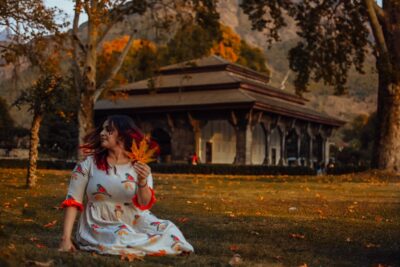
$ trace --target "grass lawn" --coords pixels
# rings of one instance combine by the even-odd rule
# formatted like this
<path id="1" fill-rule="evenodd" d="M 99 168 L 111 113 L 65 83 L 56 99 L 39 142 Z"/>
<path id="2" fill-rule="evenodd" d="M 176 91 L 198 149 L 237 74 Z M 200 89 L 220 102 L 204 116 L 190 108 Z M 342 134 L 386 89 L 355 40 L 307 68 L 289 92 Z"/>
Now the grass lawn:
<path id="1" fill-rule="evenodd" d="M 175 222 L 195 249 L 195 254 L 188 257 L 146 257 L 143 261 L 127 262 L 116 256 L 101 256 L 87 252 L 59 253 L 57 249 L 62 230 L 63 211 L 56 209 L 65 197 L 69 179 L 69 171 L 59 171 L 39 170 L 39 186 L 32 190 L 24 189 L 26 171 L 21 169 L 0 169 L 0 266 L 37 266 L 41 263 L 53 263 L 46 265 L 63 266 L 227 266 L 234 254 L 239 254 L 242 261 L 241 266 L 377 266 L 400 266 L 400 177 L 370 173 L 342 176 L 294 177 L 284 176 L 246 176 L 176 175 L 154 174 L 157 203 L 152 210 L 157 217 Z"/>

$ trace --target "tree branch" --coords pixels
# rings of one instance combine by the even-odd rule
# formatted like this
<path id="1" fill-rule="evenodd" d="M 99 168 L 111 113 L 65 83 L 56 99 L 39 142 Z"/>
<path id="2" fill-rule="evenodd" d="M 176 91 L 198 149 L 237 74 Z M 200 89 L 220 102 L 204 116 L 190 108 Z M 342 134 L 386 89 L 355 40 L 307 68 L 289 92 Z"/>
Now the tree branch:
<path id="1" fill-rule="evenodd" d="M 75 11 L 74 15 L 72 32 L 73 40 L 72 38 L 73 52 L 73 61 L 74 69 L 73 67 L 74 80 L 74 84 L 77 91 L 77 96 L 79 99 L 80 95 L 80 82 L 78 82 L 82 80 L 82 70 L 79 64 L 79 54 L 78 50 L 80 45 L 78 43 L 79 39 L 74 37 L 78 37 L 79 18 L 80 18 L 81 7 L 80 7 L 82 3 L 81 0 L 76 0 L 75 7 Z M 83 50 L 84 53 L 88 52 L 85 50 Z M 82 42 L 81 45 L 83 46 Z"/>
<path id="2" fill-rule="evenodd" d="M 385 11 L 374 1 L 373 4 L 374 9 L 376 14 L 378 18 L 381 23 L 385 23 L 386 17 Z"/>
<path id="3" fill-rule="evenodd" d="M 87 51 L 85 47 L 81 41 L 79 37 L 75 31 L 73 31 L 73 35 L 72 36 L 74 40 L 75 40 L 79 47 L 82 51 L 82 52 L 86 53 Z"/>
<path id="4" fill-rule="evenodd" d="M 129 14 L 131 13 L 133 14 L 137 12 L 140 12 L 140 10 L 135 10 L 134 6 L 137 4 L 134 1 L 126 3 L 125 1 L 121 1 L 118 5 L 114 6 L 109 12 L 110 15 L 107 22 L 105 22 L 106 26 L 104 30 L 103 32 L 102 30 L 101 36 L 99 36 L 97 44 L 97 48 L 99 48 L 102 43 L 110 30 L 111 30 L 116 23 L 122 20 L 123 20 L 124 16 Z M 133 12 L 130 10 L 133 9 Z"/>
<path id="5" fill-rule="evenodd" d="M 365 5 L 367 9 L 367 13 L 370 21 L 371 26 L 377 46 L 378 51 L 379 53 L 379 57 L 381 57 L 382 61 L 382 62 L 385 66 L 383 67 L 387 70 L 385 71 L 391 72 L 392 68 L 391 64 L 387 45 L 385 39 L 381 24 L 379 22 L 377 14 L 375 10 L 374 5 L 375 4 L 374 0 L 364 0 Z"/>
<path id="6" fill-rule="evenodd" d="M 95 91 L 93 100 L 94 104 L 100 96 L 101 95 L 108 89 L 108 86 L 116 75 L 122 66 L 125 58 L 129 51 L 131 47 L 134 40 L 134 35 L 136 31 L 135 32 L 131 34 L 129 39 L 128 42 L 124 48 L 124 49 L 118 59 L 117 62 L 110 72 L 110 73 L 107 78 Z"/>
<path id="7" fill-rule="evenodd" d="M 97 47 L 98 49 L 104 40 L 109 31 L 111 30 L 115 23 L 108 23 L 105 29 L 102 33 L 102 34 L 99 38 L 97 43 Z"/>

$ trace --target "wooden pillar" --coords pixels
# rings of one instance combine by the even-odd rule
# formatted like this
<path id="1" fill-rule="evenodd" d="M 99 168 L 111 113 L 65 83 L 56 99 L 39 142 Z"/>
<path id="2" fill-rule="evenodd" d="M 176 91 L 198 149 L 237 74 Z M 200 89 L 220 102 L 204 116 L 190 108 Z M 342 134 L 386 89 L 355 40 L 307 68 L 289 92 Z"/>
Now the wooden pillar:
<path id="1" fill-rule="evenodd" d="M 327 166 L 329 162 L 329 138 L 332 134 L 333 130 L 332 128 L 323 127 L 321 126 L 319 130 L 319 132 L 322 138 L 322 161 L 325 167 L 326 166 Z"/>
<path id="2" fill-rule="evenodd" d="M 193 117 L 189 112 L 187 113 L 189 122 L 192 127 L 193 132 L 194 146 L 194 151 L 199 158 L 200 152 L 200 144 L 201 132 L 201 128 L 200 121 L 193 118 Z"/>
<path id="3" fill-rule="evenodd" d="M 298 166 L 301 166 L 301 158 L 300 160 L 301 154 L 301 134 L 297 134 L 297 156 Z"/>
<path id="4" fill-rule="evenodd" d="M 284 127 L 280 127 L 280 156 L 279 165 L 281 166 L 285 166 L 287 165 L 286 140 L 286 130 Z"/>
<path id="5" fill-rule="evenodd" d="M 251 163 L 251 155 L 252 135 L 251 126 L 247 123 L 241 123 L 235 128 L 236 136 L 236 154 L 234 162 L 234 164 L 246 164 L 246 165 Z"/>
<path id="6" fill-rule="evenodd" d="M 314 167 L 313 160 L 313 139 L 310 135 L 309 138 L 309 156 L 308 154 L 309 167 L 312 168 Z"/>
<path id="7" fill-rule="evenodd" d="M 252 135 L 252 129 L 253 131 L 252 122 L 252 110 L 244 116 L 238 117 L 233 110 L 231 113 L 231 119 L 230 121 L 233 126 L 235 130 L 236 136 L 236 153 L 235 158 L 233 164 L 251 164 L 251 157 Z"/>
<path id="8" fill-rule="evenodd" d="M 270 154 L 271 135 L 271 130 L 269 129 L 267 129 L 264 131 L 265 135 L 265 155 L 264 159 L 263 164 L 268 166 L 271 165 Z"/>

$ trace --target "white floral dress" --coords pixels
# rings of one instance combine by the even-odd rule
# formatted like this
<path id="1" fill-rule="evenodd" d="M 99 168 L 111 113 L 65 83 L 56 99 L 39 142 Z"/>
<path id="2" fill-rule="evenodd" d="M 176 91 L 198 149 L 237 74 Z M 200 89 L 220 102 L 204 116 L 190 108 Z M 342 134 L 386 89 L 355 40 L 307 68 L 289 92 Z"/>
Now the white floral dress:
<path id="1" fill-rule="evenodd" d="M 76 165 L 72 173 L 66 200 L 61 205 L 62 207 L 75 206 L 82 212 L 76 233 L 76 241 L 80 250 L 94 251 L 101 254 L 112 254 L 116 255 L 133 254 L 140 256 L 150 255 L 154 256 L 175 255 L 184 252 L 194 252 L 193 248 L 186 240 L 175 224 L 168 220 L 162 220 L 153 215 L 149 210 L 156 200 L 154 196 L 152 175 L 148 175 L 148 184 L 152 193 L 151 201 L 144 207 L 139 204 L 137 198 L 137 174 L 131 164 L 118 165 L 106 172 L 97 168 L 91 155 Z M 87 202 L 83 204 L 85 192 Z"/>

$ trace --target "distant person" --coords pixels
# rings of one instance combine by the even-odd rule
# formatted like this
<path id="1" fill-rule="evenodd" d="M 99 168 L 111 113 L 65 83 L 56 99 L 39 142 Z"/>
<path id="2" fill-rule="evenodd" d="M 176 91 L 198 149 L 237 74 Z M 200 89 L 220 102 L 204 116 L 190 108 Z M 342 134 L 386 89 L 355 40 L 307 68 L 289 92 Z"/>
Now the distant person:
<path id="1" fill-rule="evenodd" d="M 181 232 L 174 223 L 168 220 L 159 219 L 149 211 L 156 201 L 153 189 L 153 179 L 148 165 L 137 161 L 132 161 L 128 154 L 134 140 L 139 143 L 143 136 L 140 130 L 128 116 L 112 115 L 102 125 L 84 138 L 85 144 L 82 148 L 90 151 L 88 156 L 83 161 L 79 162 L 73 170 L 66 199 L 61 205 L 65 210 L 65 215 L 62 240 L 59 246 L 59 251 L 73 251 L 77 249 L 112 255 L 133 254 L 137 256 L 151 255 L 156 256 L 184 254 L 189 254 L 194 251 L 192 245 L 188 243 Z M 76 245 L 72 243 L 71 235 L 74 223 L 78 211 L 82 211 L 75 237 Z"/>
<path id="2" fill-rule="evenodd" d="M 191 164 L 193 165 L 197 165 L 199 162 L 199 158 L 196 153 L 194 153 L 191 158 Z"/>

